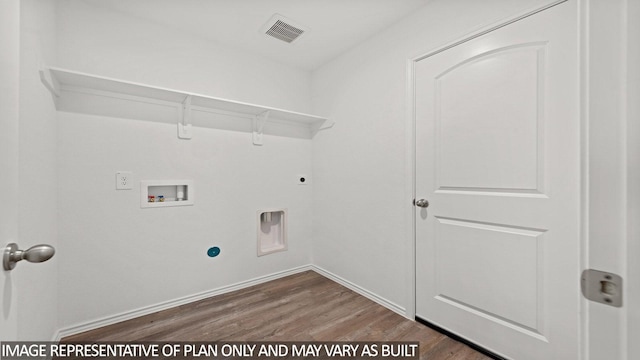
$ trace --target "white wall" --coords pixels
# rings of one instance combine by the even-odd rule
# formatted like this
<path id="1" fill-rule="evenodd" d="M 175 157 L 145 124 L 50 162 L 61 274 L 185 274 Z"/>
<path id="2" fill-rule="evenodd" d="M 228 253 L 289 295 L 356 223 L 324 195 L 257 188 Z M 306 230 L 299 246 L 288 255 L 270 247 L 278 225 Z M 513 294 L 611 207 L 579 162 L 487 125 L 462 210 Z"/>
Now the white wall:
<path id="1" fill-rule="evenodd" d="M 69 329 L 166 302 L 310 263 L 312 187 L 296 185 L 296 174 L 311 174 L 311 139 L 264 134 L 264 146 L 252 146 L 250 132 L 195 127 L 193 140 L 177 140 L 175 124 L 58 112 L 58 150 L 60 265 L 60 328 Z M 78 1 L 60 1 L 58 9 L 58 67 L 264 105 L 308 112 L 310 107 L 310 74 L 186 35 L 164 27 L 100 9 L 93 9 Z M 165 208 L 140 209 L 139 180 L 193 179 L 197 193 L 194 206 Z M 256 257 L 256 210 L 285 206 L 289 211 L 289 251 Z M 134 190 L 115 191 L 115 171 L 133 171 Z M 215 258 L 208 258 L 205 251 L 212 246 L 220 246 L 221 254 Z"/>
<path id="2" fill-rule="evenodd" d="M 59 0 L 57 18 L 59 42 L 57 66 L 89 73 L 212 96 L 303 112 L 310 112 L 310 74 L 306 71 L 292 68 L 255 55 L 233 49 L 157 24 L 108 10 L 93 7 L 76 0 Z"/>
<path id="3" fill-rule="evenodd" d="M 281 138 L 265 135 L 265 146 L 252 146 L 249 133 L 200 128 L 189 141 L 177 139 L 175 125 L 59 112 L 59 116 L 60 246 L 60 315 L 62 328 L 203 292 L 309 263 L 309 243 L 311 236 L 311 186 L 298 186 L 294 180 L 297 173 L 310 173 L 311 143 L 308 139 Z M 191 179 L 196 184 L 195 206 L 141 209 L 138 180 Z M 289 251 L 256 257 L 256 210 L 284 206 L 289 209 Z M 134 190 L 115 191 L 115 173 L 119 170 L 133 171 Z M 206 257 L 207 249 L 213 246 L 221 247 L 221 255 L 215 258 Z"/>
<path id="4" fill-rule="evenodd" d="M 37 244 L 46 243 L 58 248 L 57 207 L 57 133 L 56 114 L 51 95 L 41 84 L 38 73 L 41 64 L 55 61 L 56 46 L 55 27 L 55 7 L 53 2 L 36 0 L 21 0 L 20 75 L 19 169 L 19 238 L 17 242 L 22 250 Z M 13 270 L 19 283 L 18 301 L 20 305 L 18 320 L 18 338 L 26 340 L 50 340 L 57 327 L 58 313 L 57 305 L 58 265 L 59 257 L 55 256 L 51 260 L 40 264 L 28 264 L 25 260 Z"/>
<path id="5" fill-rule="evenodd" d="M 407 60 L 436 48 L 478 29 L 518 13 L 551 2 L 540 0 L 516 1 L 501 0 L 481 1 L 459 0 L 434 0 L 407 18 L 312 73 L 313 110 L 334 119 L 337 125 L 330 131 L 322 132 L 315 137 L 313 146 L 314 196 L 314 214 L 313 255 L 315 264 L 372 292 L 412 314 L 410 251 L 412 245 L 410 217 L 413 197 L 411 188 L 409 152 L 411 129 L 407 129 L 406 110 L 406 74 Z"/>

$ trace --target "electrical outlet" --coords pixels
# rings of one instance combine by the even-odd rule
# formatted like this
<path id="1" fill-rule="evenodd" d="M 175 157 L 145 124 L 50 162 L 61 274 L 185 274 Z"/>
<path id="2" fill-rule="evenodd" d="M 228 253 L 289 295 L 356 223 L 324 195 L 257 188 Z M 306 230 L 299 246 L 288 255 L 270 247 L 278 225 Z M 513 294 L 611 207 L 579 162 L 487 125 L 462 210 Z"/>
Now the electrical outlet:
<path id="1" fill-rule="evenodd" d="M 116 172 L 116 190 L 130 190 L 133 188 L 133 184 L 132 173 L 128 171 L 120 171 Z"/>

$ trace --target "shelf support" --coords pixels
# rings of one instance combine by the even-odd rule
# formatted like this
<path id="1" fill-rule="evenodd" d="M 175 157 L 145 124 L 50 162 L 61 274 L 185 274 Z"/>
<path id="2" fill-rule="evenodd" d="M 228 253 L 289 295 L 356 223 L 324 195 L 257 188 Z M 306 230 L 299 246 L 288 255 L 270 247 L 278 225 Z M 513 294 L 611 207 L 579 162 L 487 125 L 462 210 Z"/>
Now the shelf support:
<path id="1" fill-rule="evenodd" d="M 267 110 L 255 116 L 253 120 L 253 145 L 263 145 L 263 129 L 268 119 L 269 115 L 269 111 Z"/>
<path id="2" fill-rule="evenodd" d="M 316 135 L 319 131 L 328 129 L 332 128 L 335 124 L 335 121 L 327 119 L 323 122 L 317 124 L 311 127 L 311 133 L 312 137 Z"/>
<path id="3" fill-rule="evenodd" d="M 52 95 L 54 101 L 57 106 L 57 101 L 60 96 L 60 85 L 57 79 L 53 75 L 52 77 L 51 71 L 47 68 L 41 68 L 39 71 L 39 76 L 41 81 L 47 90 L 49 90 Z"/>
<path id="4" fill-rule="evenodd" d="M 191 94 L 187 96 L 180 107 L 180 118 L 178 122 L 178 138 L 183 139 L 191 139 L 193 134 L 192 133 L 192 126 L 191 122 L 192 114 L 192 104 L 191 106 L 192 98 Z"/>

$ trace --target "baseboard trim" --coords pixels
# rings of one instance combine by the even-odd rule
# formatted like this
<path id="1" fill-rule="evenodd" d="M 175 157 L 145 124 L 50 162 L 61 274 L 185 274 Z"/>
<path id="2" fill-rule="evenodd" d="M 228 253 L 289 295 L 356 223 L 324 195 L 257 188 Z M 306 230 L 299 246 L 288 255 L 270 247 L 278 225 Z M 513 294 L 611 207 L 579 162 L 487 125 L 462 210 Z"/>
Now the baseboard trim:
<path id="1" fill-rule="evenodd" d="M 434 330 L 443 334 L 452 339 L 464 344 L 477 351 L 495 360 L 509 360 L 501 356 L 467 339 L 462 337 L 428 321 L 416 316 L 414 320 Z"/>
<path id="2" fill-rule="evenodd" d="M 63 338 L 135 318 L 204 299 L 249 287 L 306 271 L 313 271 L 367 298 L 404 317 L 407 317 L 405 308 L 394 303 L 364 288 L 333 273 L 315 265 L 309 264 L 278 272 L 210 290 L 148 306 L 93 320 L 79 324 L 60 329 L 54 335 L 52 341 L 58 342 Z"/>
<path id="3" fill-rule="evenodd" d="M 60 329 L 54 335 L 52 341 L 59 341 L 63 338 L 69 336 L 92 330 L 156 312 L 197 301 L 210 297 L 238 290 L 299 273 L 311 270 L 315 270 L 311 264 L 301 266 L 244 281 L 191 295 L 125 312 L 101 318 L 76 325 Z"/>
<path id="4" fill-rule="evenodd" d="M 338 283 L 343 286 L 383 306 L 388 309 L 395 312 L 404 317 L 407 318 L 407 313 L 405 308 L 386 299 L 358 285 L 335 274 L 315 265 L 310 265 L 310 268 L 317 273 Z"/>

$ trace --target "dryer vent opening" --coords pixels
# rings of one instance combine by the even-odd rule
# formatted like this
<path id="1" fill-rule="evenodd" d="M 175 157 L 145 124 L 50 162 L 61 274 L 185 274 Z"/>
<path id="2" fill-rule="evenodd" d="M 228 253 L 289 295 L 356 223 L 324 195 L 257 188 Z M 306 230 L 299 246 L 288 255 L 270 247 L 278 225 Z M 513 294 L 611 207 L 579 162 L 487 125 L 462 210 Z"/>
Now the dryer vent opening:
<path id="1" fill-rule="evenodd" d="M 262 32 L 267 35 L 288 43 L 292 43 L 298 39 L 306 32 L 305 28 L 297 24 L 293 21 L 279 14 L 275 14 L 262 28 Z"/>

